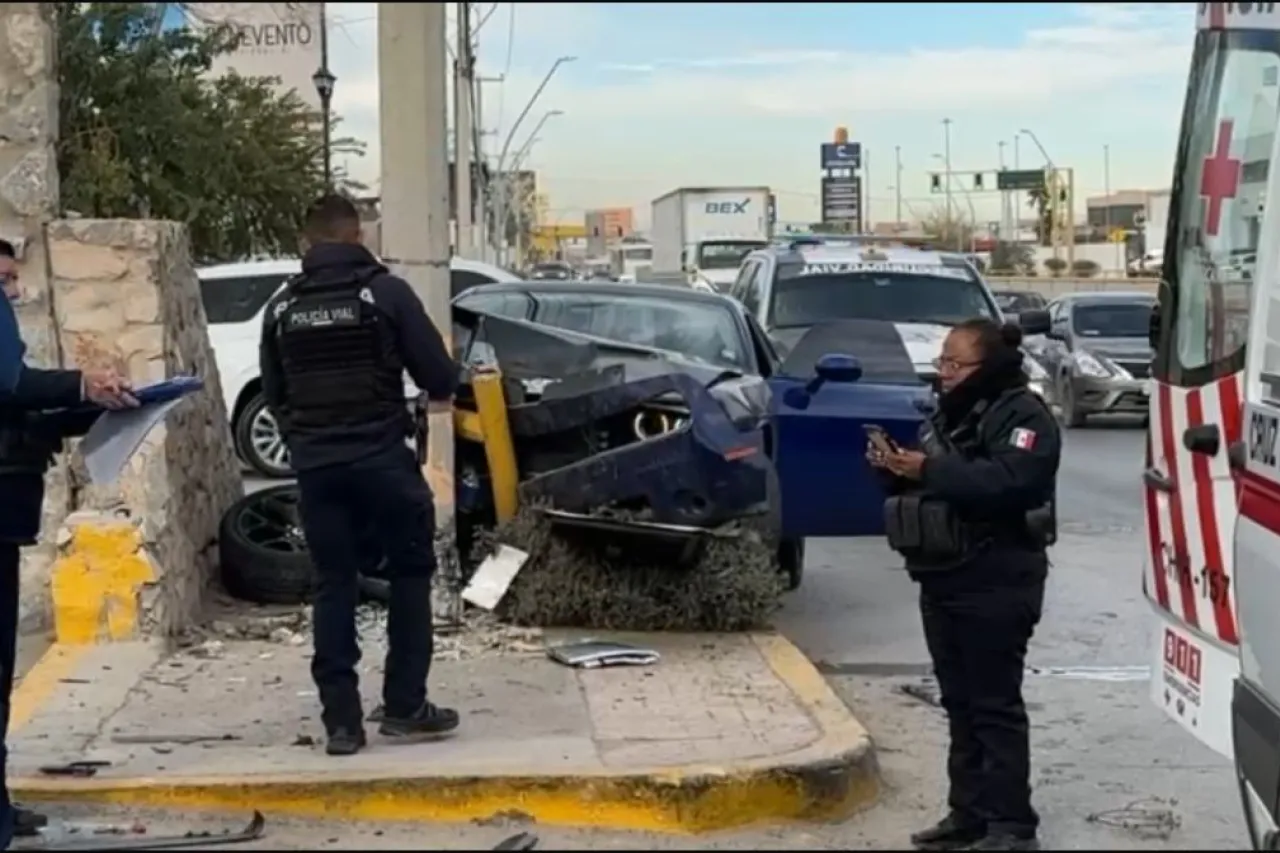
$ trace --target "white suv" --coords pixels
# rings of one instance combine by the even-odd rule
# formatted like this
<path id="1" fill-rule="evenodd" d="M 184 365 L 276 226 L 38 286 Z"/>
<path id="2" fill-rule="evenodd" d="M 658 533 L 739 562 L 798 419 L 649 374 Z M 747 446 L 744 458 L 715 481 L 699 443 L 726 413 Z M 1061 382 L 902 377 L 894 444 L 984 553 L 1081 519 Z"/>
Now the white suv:
<path id="1" fill-rule="evenodd" d="M 210 338 L 231 423 L 236 450 L 242 459 L 259 474 L 268 477 L 287 477 L 292 475 L 287 450 L 280 436 L 277 424 L 263 401 L 259 372 L 259 347 L 264 306 L 289 278 L 301 272 L 299 259 L 276 259 L 205 267 L 197 270 Z M 451 294 L 455 296 L 475 285 L 520 280 L 516 275 L 493 265 L 454 257 L 451 262 Z"/>

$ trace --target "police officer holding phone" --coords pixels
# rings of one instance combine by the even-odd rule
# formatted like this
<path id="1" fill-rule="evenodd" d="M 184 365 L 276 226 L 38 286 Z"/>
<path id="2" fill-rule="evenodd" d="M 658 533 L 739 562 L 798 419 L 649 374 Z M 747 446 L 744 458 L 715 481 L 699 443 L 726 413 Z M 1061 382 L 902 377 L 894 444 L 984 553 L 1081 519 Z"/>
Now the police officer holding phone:
<path id="1" fill-rule="evenodd" d="M 390 585 L 383 705 L 376 713 L 382 735 L 404 741 L 451 731 L 459 725 L 458 712 L 428 702 L 426 685 L 433 649 L 430 590 L 435 567 L 433 497 L 407 440 L 415 429 L 405 398 L 404 373 L 437 405 L 450 403 L 459 372 L 417 295 L 364 248 L 358 211 L 348 199 L 330 194 L 315 202 L 306 214 L 302 274 L 288 283 L 266 308 L 260 354 L 264 398 L 280 425 L 298 478 L 303 526 L 319 581 L 314 603 L 314 653 L 311 670 L 320 694 L 329 755 L 353 755 L 367 743 L 356 668 L 361 656 L 355 627 L 359 570 L 368 562 L 364 536 L 369 530 L 387 562 Z"/>
<path id="2" fill-rule="evenodd" d="M 116 409 L 137 406 L 128 382 L 112 370 L 44 370 L 24 365 L 25 346 L 20 339 L 13 305 L 21 296 L 15 246 L 0 239 L 0 287 L 5 297 L 0 308 L 0 351 L 5 359 L 0 382 L 0 609 L 0 737 L 6 737 L 16 662 L 21 547 L 36 543 L 39 534 L 44 493 L 44 475 L 66 438 L 85 434 L 101 410 L 81 405 L 89 401 L 102 408 Z M 43 815 L 12 805 L 0 774 L 0 849 L 8 849 L 13 836 L 33 836 L 46 821 Z M 8 754 L 0 743 L 0 773 Z"/>
<path id="3" fill-rule="evenodd" d="M 918 850 L 1037 850 L 1038 816 L 1031 803 L 1029 725 L 1021 688 L 1027 645 L 1041 614 L 1048 567 L 1047 549 L 1057 537 L 1054 504 L 1061 449 L 1060 429 L 1046 405 L 1026 387 L 1020 328 L 980 318 L 954 326 L 937 361 L 942 387 L 938 410 L 923 426 L 920 447 L 906 450 L 869 435 L 867 458 L 882 474 L 887 491 L 886 532 L 890 545 L 906 557 L 906 568 L 921 587 L 920 599 L 925 636 L 950 726 L 948 815 L 938 824 L 911 836 Z"/>

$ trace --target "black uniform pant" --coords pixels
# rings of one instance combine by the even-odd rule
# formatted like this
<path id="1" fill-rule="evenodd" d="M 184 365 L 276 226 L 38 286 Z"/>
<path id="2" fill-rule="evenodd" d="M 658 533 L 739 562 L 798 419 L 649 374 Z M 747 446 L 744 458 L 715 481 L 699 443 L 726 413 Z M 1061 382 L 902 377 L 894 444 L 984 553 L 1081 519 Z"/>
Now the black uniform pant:
<path id="1" fill-rule="evenodd" d="M 1028 552 L 996 552 L 983 555 L 974 564 L 958 570 L 963 576 L 922 583 L 921 606 L 925 636 L 949 724 L 950 736 L 948 763 L 950 809 L 961 821 L 985 825 L 989 831 L 1034 836 L 1040 819 L 1031 804 L 1029 722 L 1021 690 L 1028 642 L 1041 615 L 1044 595 L 1046 557 Z"/>
<path id="2" fill-rule="evenodd" d="M 7 737 L 16 664 L 16 652 L 19 612 L 19 587 L 20 545 L 0 541 L 0 701 L 0 785 L 0 850 L 8 849 L 12 840 L 14 814 L 7 788 Z"/>
<path id="3" fill-rule="evenodd" d="M 369 532 L 386 562 L 390 585 L 387 628 L 388 650 L 384 669 L 383 702 L 388 717 L 407 717 L 418 711 L 426 701 L 426 685 L 433 649 L 430 588 L 435 566 L 433 498 L 412 451 L 402 444 L 354 462 L 298 472 L 303 527 L 319 579 L 313 607 L 314 649 L 312 672 L 323 707 L 323 720 L 327 731 L 359 729 L 364 718 L 356 669 L 361 658 L 355 616 L 359 598 L 357 573 L 373 569 L 379 557 L 366 547 Z"/>

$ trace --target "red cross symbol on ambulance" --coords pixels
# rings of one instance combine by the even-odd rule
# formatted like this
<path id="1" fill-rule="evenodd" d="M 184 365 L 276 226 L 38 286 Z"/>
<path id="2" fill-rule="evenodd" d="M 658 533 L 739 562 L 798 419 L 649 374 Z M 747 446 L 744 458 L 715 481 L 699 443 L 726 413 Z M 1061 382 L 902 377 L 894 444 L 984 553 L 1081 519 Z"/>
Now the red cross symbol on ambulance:
<path id="1" fill-rule="evenodd" d="M 1200 194 L 1205 201 L 1203 234 L 1215 237 L 1219 232 L 1223 204 L 1225 200 L 1235 198 L 1239 189 L 1242 166 L 1242 161 L 1230 158 L 1230 145 L 1233 128 L 1233 120 L 1223 120 L 1219 125 L 1215 152 L 1203 160 Z"/>

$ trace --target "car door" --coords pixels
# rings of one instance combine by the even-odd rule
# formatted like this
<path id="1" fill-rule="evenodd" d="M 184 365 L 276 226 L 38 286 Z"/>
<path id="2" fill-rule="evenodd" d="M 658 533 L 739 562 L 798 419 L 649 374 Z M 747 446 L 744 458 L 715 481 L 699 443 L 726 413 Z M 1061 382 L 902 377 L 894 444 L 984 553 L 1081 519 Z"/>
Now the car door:
<path id="1" fill-rule="evenodd" d="M 803 344 L 790 354 L 777 355 L 768 378 L 773 404 L 773 456 L 779 479 L 783 536 L 792 540 L 815 537 L 882 535 L 884 495 L 879 479 L 866 460 L 866 426 L 882 426 L 899 445 L 916 446 L 920 427 L 932 400 L 932 392 L 916 375 L 908 355 L 902 351 L 900 372 L 895 378 L 880 373 L 853 381 L 835 378 L 816 380 L 817 366 L 800 359 Z M 891 336 L 885 346 L 902 347 L 897 331 L 887 324 L 882 333 Z"/>

